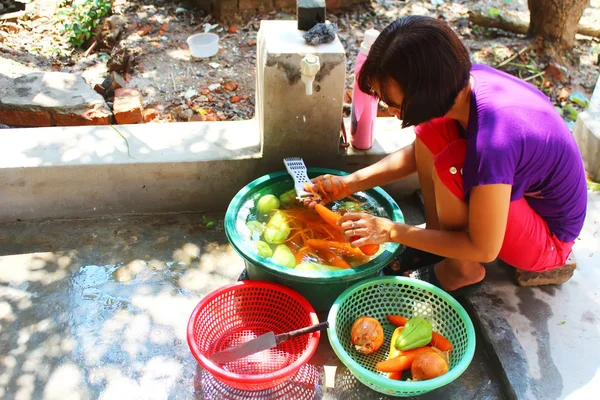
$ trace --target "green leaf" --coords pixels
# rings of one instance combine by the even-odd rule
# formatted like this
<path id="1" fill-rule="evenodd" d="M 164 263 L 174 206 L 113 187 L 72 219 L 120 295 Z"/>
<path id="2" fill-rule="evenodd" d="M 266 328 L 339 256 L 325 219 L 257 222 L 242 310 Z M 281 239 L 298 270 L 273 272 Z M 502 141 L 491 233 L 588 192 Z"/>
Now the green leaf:
<path id="1" fill-rule="evenodd" d="M 563 325 L 567 322 L 565 321 L 562 321 L 558 322 L 558 325 Z"/>
<path id="2" fill-rule="evenodd" d="M 493 7 L 488 10 L 488 16 L 492 17 L 493 18 L 497 16 L 501 15 L 501 13 L 497 8 Z"/>
<path id="3" fill-rule="evenodd" d="M 588 190 L 593 191 L 600 191 L 600 183 L 597 183 L 590 180 L 587 181 L 587 186 Z"/>

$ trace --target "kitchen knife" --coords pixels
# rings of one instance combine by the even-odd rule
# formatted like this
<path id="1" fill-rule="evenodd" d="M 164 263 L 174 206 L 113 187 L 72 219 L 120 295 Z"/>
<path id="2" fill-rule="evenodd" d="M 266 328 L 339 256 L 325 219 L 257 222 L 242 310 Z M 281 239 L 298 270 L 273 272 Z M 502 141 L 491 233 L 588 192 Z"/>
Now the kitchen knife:
<path id="1" fill-rule="evenodd" d="M 322 330 L 328 328 L 329 324 L 325 321 L 318 324 L 303 328 L 293 331 L 276 335 L 272 332 L 269 332 L 249 341 L 239 345 L 225 349 L 210 356 L 212 361 L 223 364 L 229 362 L 275 347 L 279 344 L 295 337 Z"/>

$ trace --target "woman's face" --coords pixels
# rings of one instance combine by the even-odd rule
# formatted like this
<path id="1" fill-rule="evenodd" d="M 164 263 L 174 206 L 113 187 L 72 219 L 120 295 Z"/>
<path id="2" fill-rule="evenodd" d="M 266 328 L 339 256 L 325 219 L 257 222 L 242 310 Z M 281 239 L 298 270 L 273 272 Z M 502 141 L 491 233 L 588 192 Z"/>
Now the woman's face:
<path id="1" fill-rule="evenodd" d="M 403 100 L 403 95 L 402 91 L 397 83 L 392 79 L 387 79 L 382 85 L 384 86 L 383 89 L 377 81 L 373 86 L 373 95 L 378 98 L 388 106 L 388 112 L 396 117 L 396 118 L 401 119 L 401 113 L 400 106 Z M 384 100 L 382 100 L 382 93 L 385 93 L 387 97 L 387 102 Z"/>

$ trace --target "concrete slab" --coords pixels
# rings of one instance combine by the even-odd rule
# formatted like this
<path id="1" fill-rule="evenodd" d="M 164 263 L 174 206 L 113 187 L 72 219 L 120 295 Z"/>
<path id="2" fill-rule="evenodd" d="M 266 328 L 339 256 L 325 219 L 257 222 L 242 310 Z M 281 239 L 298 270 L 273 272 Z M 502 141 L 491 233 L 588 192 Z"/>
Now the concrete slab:
<path id="1" fill-rule="evenodd" d="M 78 114 L 91 109 L 95 109 L 111 114 L 102 96 L 97 93 L 78 75 L 60 72 L 34 72 L 13 79 L 12 84 L 3 95 L 0 101 L 0 110 L 51 111 L 65 114 L 74 113 Z"/>
<path id="2" fill-rule="evenodd" d="M 508 266 L 494 266 L 487 268 L 488 275 L 481 291 L 469 299 L 481 324 L 490 348 L 496 353 L 511 392 L 510 397 L 522 399 L 596 399 L 600 388 L 600 292 L 598 285 L 600 278 L 600 193 L 589 193 L 588 214 L 583 231 L 573 249 L 578 266 L 571 280 L 560 286 L 546 286 L 537 288 L 517 287 L 514 281 L 514 271 Z"/>
<path id="3" fill-rule="evenodd" d="M 173 215 L 6 224 L 0 226 L 0 398 L 12 399 L 219 399 L 386 399 L 359 383 L 336 358 L 327 341 L 322 339 L 317 354 L 302 371 L 311 384 L 303 385 L 293 379 L 272 390 L 263 392 L 241 392 L 224 386 L 198 367 L 188 348 L 185 333 L 189 315 L 202 296 L 223 285 L 235 281 L 245 265 L 226 242 L 222 228 L 222 214 L 207 215 L 218 224 L 213 231 L 202 228 L 202 214 Z M 427 399 L 457 399 L 468 393 L 479 399 L 497 399 L 501 397 L 500 386 L 487 365 L 485 353 L 478 347 L 472 366 L 454 383 L 423 397 Z"/>
<path id="4" fill-rule="evenodd" d="M 9 131 L 15 138 L 0 149 L 0 168 L 16 168 L 106 165 L 153 163 L 167 163 L 200 161 L 233 160 L 259 158 L 261 154 L 260 137 L 256 120 L 241 121 L 173 123 L 168 125 L 160 124 L 78 127 L 29 128 Z"/>
<path id="5" fill-rule="evenodd" d="M 589 112 L 585 111 L 578 114 L 577 120 L 573 132 L 581 152 L 585 167 L 593 180 L 597 182 L 600 181 L 600 119 L 594 119 Z"/>
<path id="6" fill-rule="evenodd" d="M 116 127 L 117 131 L 110 126 L 94 126 L 10 129 L 2 132 L 3 144 L 0 148 L 0 181 L 4 189 L 0 193 L 0 223 L 21 219 L 90 217 L 110 215 L 194 211 L 223 211 L 233 196 L 246 184 L 263 175 L 284 169 L 282 161 L 284 154 L 276 149 L 268 153 L 263 152 L 257 120 L 230 122 L 187 122 L 164 124 L 121 125 Z M 389 123 L 390 130 L 376 131 L 376 140 L 386 140 L 386 146 L 381 152 L 347 155 L 335 154 L 306 164 L 310 166 L 330 168 L 351 172 L 376 162 L 409 142 L 411 134 L 394 134 Z M 419 187 L 416 175 L 385 187 L 386 191 L 396 197 L 408 195 Z M 291 155 L 305 157 L 312 149 L 298 147 Z"/>

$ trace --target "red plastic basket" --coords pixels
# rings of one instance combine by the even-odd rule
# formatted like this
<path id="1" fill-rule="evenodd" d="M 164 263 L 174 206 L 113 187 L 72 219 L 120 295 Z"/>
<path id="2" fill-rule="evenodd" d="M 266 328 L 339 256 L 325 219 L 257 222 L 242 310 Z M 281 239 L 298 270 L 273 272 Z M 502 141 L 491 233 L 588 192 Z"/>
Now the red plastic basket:
<path id="1" fill-rule="evenodd" d="M 316 313 L 308 301 L 295 291 L 279 284 L 263 281 L 241 281 L 221 288 L 204 297 L 194 310 L 188 323 L 187 336 L 188 344 L 193 355 L 201 366 L 221 382 L 231 387 L 242 390 L 264 390 L 277 386 L 296 373 L 313 355 L 317 347 L 320 336 L 319 332 L 305 335 L 284 342 L 272 349 L 221 365 L 215 363 L 208 358 L 211 354 L 253 339 L 270 331 L 278 334 L 319 323 Z"/>

